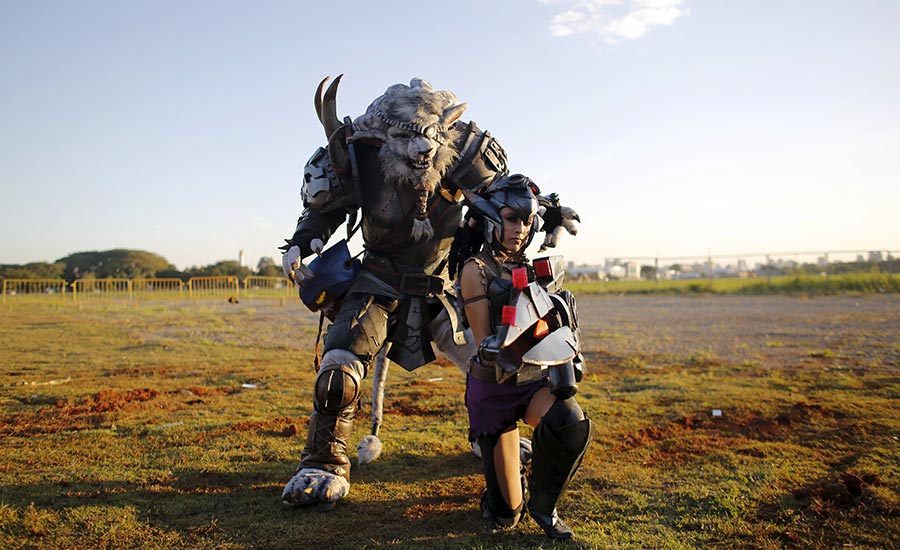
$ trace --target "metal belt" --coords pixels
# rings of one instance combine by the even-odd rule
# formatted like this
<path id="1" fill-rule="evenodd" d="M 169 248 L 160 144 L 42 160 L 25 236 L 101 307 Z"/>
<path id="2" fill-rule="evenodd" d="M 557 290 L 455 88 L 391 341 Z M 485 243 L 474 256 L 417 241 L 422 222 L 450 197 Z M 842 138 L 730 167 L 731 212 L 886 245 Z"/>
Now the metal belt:
<path id="1" fill-rule="evenodd" d="M 475 355 L 469 361 L 467 365 L 467 372 L 477 379 L 483 381 L 497 383 L 497 377 L 495 368 L 483 366 Z"/>
<path id="2" fill-rule="evenodd" d="M 406 295 L 425 297 L 440 294 L 443 290 L 445 282 L 443 278 L 437 276 L 421 273 L 399 272 L 386 270 L 382 262 L 371 261 L 367 257 L 363 264 L 366 269 L 393 288 Z"/>

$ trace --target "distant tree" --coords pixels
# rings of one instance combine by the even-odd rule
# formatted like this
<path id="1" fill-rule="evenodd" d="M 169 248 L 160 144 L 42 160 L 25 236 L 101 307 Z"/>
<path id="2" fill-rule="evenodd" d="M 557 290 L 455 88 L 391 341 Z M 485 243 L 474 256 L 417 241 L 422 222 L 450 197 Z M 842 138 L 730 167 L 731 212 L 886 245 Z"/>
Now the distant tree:
<path id="1" fill-rule="evenodd" d="M 652 266 L 647 265 L 643 265 L 640 269 L 640 277 L 643 279 L 651 280 L 655 279 L 656 275 L 656 268 Z"/>
<path id="2" fill-rule="evenodd" d="M 14 264 L 0 265 L 0 279 L 57 279 L 62 278 L 66 265 L 62 262 L 49 263 L 45 262 L 33 262 L 28 264 L 18 265 Z"/>
<path id="3" fill-rule="evenodd" d="M 187 281 L 189 277 L 183 272 L 176 269 L 168 269 L 157 272 L 155 276 L 157 278 L 178 278 L 183 280 L 181 281 Z"/>
<path id="4" fill-rule="evenodd" d="M 189 277 L 208 276 L 235 276 L 241 279 L 253 274 L 251 269 L 245 266 L 241 266 L 239 262 L 234 260 L 224 260 L 202 267 L 192 267 L 185 271 L 185 275 Z"/>
<path id="5" fill-rule="evenodd" d="M 122 278 L 155 277 L 158 272 L 175 269 L 165 258 L 153 253 L 139 250 L 116 249 L 106 251 L 78 252 L 62 258 L 57 262 L 63 262 L 66 266 L 64 275 L 66 279 L 70 281 L 90 275 L 99 278 L 109 277 Z"/>
<path id="6" fill-rule="evenodd" d="M 281 266 L 277 265 L 271 257 L 261 257 L 257 265 L 257 269 L 256 274 L 260 276 L 273 277 L 282 276 L 283 272 Z"/>

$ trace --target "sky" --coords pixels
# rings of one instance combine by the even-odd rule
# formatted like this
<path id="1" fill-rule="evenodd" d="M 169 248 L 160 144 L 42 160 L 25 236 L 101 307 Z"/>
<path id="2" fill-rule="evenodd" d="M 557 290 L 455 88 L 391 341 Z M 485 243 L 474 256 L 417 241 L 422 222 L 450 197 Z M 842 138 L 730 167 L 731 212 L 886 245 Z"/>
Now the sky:
<path id="1" fill-rule="evenodd" d="M 128 1 L 0 0 L 0 264 L 53 261 L 74 252 L 126 248 L 157 252 L 181 269 L 237 258 L 242 249 L 251 268 L 263 257 L 279 258 L 277 247 L 292 233 L 302 207 L 299 192 L 304 164 L 325 138 L 313 107 L 313 94 L 321 78 L 344 74 L 337 100 L 339 116 L 358 117 L 389 85 L 421 76 L 470 105 L 463 117 L 490 131 L 507 150 L 511 171 L 526 174 L 580 213 L 579 235 L 565 236 L 557 251 L 576 263 L 601 263 L 604 257 L 679 256 L 801 250 L 898 249 L 900 244 L 900 2 L 893 0 L 521 0 L 284 2 L 138 0 Z"/>

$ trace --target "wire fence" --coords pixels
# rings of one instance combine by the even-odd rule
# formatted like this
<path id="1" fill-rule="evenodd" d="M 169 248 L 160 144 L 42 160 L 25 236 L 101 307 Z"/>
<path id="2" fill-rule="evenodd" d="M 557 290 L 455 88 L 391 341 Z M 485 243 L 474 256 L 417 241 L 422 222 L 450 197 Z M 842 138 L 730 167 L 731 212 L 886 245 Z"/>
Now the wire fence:
<path id="1" fill-rule="evenodd" d="M 657 280 L 703 278 L 750 277 L 769 277 L 802 268 L 823 275 L 837 274 L 849 270 L 863 271 L 877 269 L 890 274 L 900 273 L 899 250 L 844 250 L 740 253 L 673 256 L 625 256 L 605 259 L 604 264 L 590 266 L 569 264 L 566 275 L 570 279 L 653 279 Z M 62 279 L 3 279 L 2 284 L 2 299 L 4 303 L 23 303 L 28 301 L 85 303 L 110 301 L 139 302 L 224 299 L 228 301 L 261 299 L 298 300 L 297 290 L 286 277 L 249 276 L 241 280 L 234 276 L 205 276 L 191 278 L 185 282 L 177 278 L 85 278 L 69 283 Z"/>
<path id="2" fill-rule="evenodd" d="M 137 302 L 157 302 L 189 300 L 193 301 L 222 299 L 234 301 L 241 299 L 277 299 L 283 302 L 290 299 L 299 299 L 292 283 L 286 277 L 272 277 L 250 276 L 241 281 L 234 276 L 191 277 L 187 282 L 177 278 L 141 278 L 137 279 L 115 278 L 98 278 L 79 279 L 69 284 L 63 279 L 4 279 L 2 283 L 2 298 L 4 303 L 22 303 L 31 301 L 84 303 L 110 301 Z"/>
<path id="3" fill-rule="evenodd" d="M 63 302 L 67 297 L 67 284 L 65 280 L 61 279 L 4 279 L 2 285 L 2 294 L 4 302 L 10 297 L 20 302 L 29 302 L 33 301 L 48 302 Z"/>

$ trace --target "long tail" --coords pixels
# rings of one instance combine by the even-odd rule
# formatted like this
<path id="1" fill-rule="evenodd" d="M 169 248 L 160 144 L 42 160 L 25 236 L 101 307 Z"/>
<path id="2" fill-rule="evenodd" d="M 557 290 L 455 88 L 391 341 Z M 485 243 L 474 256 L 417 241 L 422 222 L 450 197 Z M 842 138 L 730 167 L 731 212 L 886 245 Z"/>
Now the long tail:
<path id="1" fill-rule="evenodd" d="M 387 358 L 386 355 L 390 345 L 384 346 L 375 359 L 372 392 L 372 435 L 378 436 L 383 420 L 384 391 L 390 362 Z"/>

